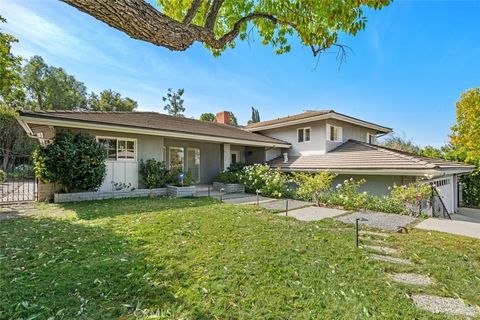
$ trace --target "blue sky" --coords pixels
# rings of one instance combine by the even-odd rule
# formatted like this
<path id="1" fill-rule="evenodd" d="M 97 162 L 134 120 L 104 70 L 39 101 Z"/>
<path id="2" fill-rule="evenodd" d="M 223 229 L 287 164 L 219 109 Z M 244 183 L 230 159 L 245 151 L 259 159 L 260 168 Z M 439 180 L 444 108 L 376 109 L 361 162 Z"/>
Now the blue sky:
<path id="1" fill-rule="evenodd" d="M 300 112 L 306 109 L 330 109 L 394 128 L 396 132 L 422 145 L 441 145 L 447 141 L 450 127 L 455 121 L 455 103 L 463 91 L 480 85 L 480 1 L 398 1 L 379 11 L 367 11 L 368 27 L 355 37 L 342 36 L 339 42 L 349 46 L 355 51 L 339 69 L 335 52 L 323 54 L 317 62 L 309 50 L 294 42 L 292 53 L 279 56 L 275 55 L 271 47 L 262 46 L 258 38 L 239 43 L 236 49 L 230 49 L 216 59 L 202 45 L 197 44 L 185 52 L 175 52 L 130 38 L 122 33 L 57 0 L 1 0 L 0 13 L 9 20 L 2 28 L 16 36 L 20 42 L 14 46 L 14 52 L 26 58 L 36 54 L 41 55 L 50 64 L 63 67 L 86 85 L 91 92 L 111 88 L 138 101 L 141 110 L 163 111 L 162 97 L 169 88 L 185 88 L 185 104 L 188 116 L 198 117 L 202 112 L 233 111 L 242 124 L 250 118 L 250 106 L 258 107 L 262 121 Z"/>

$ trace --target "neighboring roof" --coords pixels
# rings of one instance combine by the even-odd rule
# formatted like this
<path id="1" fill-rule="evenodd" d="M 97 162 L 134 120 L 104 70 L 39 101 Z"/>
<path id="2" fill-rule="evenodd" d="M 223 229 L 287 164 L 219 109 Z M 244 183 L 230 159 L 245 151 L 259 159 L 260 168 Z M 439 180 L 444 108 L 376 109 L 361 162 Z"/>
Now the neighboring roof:
<path id="1" fill-rule="evenodd" d="M 163 132 L 181 133 L 199 136 L 215 137 L 225 139 L 231 139 L 269 144 L 288 145 L 290 143 L 273 138 L 246 131 L 231 125 L 208 122 L 188 118 L 171 116 L 154 112 L 105 112 L 83 111 L 34 111 L 28 110 L 20 112 L 19 120 L 29 123 L 34 123 L 39 120 L 43 124 L 62 125 L 57 121 L 76 123 L 75 127 L 82 127 L 83 124 L 94 124 L 104 126 L 118 126 L 126 128 L 132 128 L 152 130 Z"/>
<path id="2" fill-rule="evenodd" d="M 473 171 L 475 167 L 467 164 L 431 158 L 422 157 L 379 146 L 366 143 L 354 140 L 349 140 L 326 154 L 316 155 L 288 156 L 288 162 L 285 163 L 283 157 L 275 159 L 269 162 L 271 166 L 293 171 L 298 170 L 312 170 L 351 171 L 378 171 L 393 170 L 407 172 L 411 172 L 457 170 L 465 172 Z"/>
<path id="3" fill-rule="evenodd" d="M 307 111 L 302 113 L 289 116 L 266 121 L 250 124 L 246 126 L 246 130 L 252 131 L 258 131 L 293 125 L 303 123 L 332 118 L 352 123 L 377 130 L 380 133 L 388 133 L 392 131 L 392 129 L 387 127 L 342 114 L 338 113 L 333 110 L 319 110 L 317 111 Z"/>

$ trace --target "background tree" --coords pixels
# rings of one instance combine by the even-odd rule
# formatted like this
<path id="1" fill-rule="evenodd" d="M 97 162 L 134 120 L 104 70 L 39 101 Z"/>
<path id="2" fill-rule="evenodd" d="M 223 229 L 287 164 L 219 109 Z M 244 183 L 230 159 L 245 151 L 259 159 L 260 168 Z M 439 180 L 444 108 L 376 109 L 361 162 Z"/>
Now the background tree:
<path id="1" fill-rule="evenodd" d="M 260 118 L 259 114 L 258 109 L 257 109 L 253 107 L 252 108 L 251 120 L 248 121 L 248 125 L 249 124 L 260 122 Z"/>
<path id="2" fill-rule="evenodd" d="M 98 95 L 92 92 L 89 96 L 87 101 L 87 105 L 89 110 L 98 111 L 134 111 L 138 106 L 137 102 L 127 97 L 126 98 L 122 98 L 120 93 L 116 92 L 112 90 L 104 90 Z"/>
<path id="3" fill-rule="evenodd" d="M 385 138 L 381 144 L 385 147 L 397 150 L 414 154 L 420 154 L 420 147 L 414 144 L 412 140 L 404 137 L 400 137 L 400 136 L 394 133 L 395 134 L 391 134 Z"/>
<path id="4" fill-rule="evenodd" d="M 169 88 L 166 96 L 162 97 L 163 101 L 168 103 L 164 106 L 164 109 L 169 113 L 167 114 L 180 117 L 184 117 L 183 112 L 185 112 L 185 108 L 183 106 L 184 101 L 182 97 L 184 93 L 184 89 L 179 89 L 175 92 L 170 88 Z"/>
<path id="5" fill-rule="evenodd" d="M 12 43 L 19 41 L 12 35 L 2 32 L 0 28 L 0 101 L 12 107 L 19 107 L 24 98 L 24 94 L 21 79 L 21 68 L 22 58 L 19 56 L 12 55 L 11 49 Z M 7 21 L 0 15 L 0 23 L 4 23 Z"/>
<path id="6" fill-rule="evenodd" d="M 47 65 L 41 56 L 33 56 L 26 64 L 23 69 L 23 82 L 27 95 L 27 102 L 30 108 L 36 108 L 44 110 L 72 110 L 85 109 L 87 105 L 86 88 L 84 84 L 76 80 L 74 76 L 67 74 L 64 69 Z"/>
<path id="7" fill-rule="evenodd" d="M 238 121 L 236 117 L 233 113 L 234 112 L 230 112 L 231 117 L 230 124 L 236 126 L 238 126 Z"/>
<path id="8" fill-rule="evenodd" d="M 322 1 L 268 0 L 255 1 L 251 0 L 213 0 L 209 1 L 197 0 L 176 1 L 172 0 L 157 0 L 160 10 L 158 10 L 144 0 L 107 0 L 103 1 L 81 0 L 61 0 L 123 32 L 132 37 L 174 50 L 186 50 L 196 41 L 201 42 L 216 54 L 222 52 L 227 46 L 234 47 L 236 38 L 243 40 L 248 38 L 250 30 L 249 25 L 256 29 L 263 45 L 271 44 L 278 55 L 290 51 L 292 38 L 297 37 L 302 45 L 310 47 L 314 56 L 334 45 L 341 49 L 345 47 L 337 43 L 339 33 L 355 35 L 366 26 L 366 18 L 363 13 L 364 8 L 378 9 L 389 4 L 391 0 L 326 0 Z"/>
<path id="9" fill-rule="evenodd" d="M 214 114 L 212 113 L 202 113 L 200 116 L 199 120 L 209 122 L 214 122 L 215 118 L 216 118 Z"/>
<path id="10" fill-rule="evenodd" d="M 461 95 L 461 99 L 456 104 L 456 124 L 452 128 L 451 142 L 460 151 L 465 153 L 467 162 L 478 163 L 480 159 L 480 88 L 477 88 L 468 90 Z"/>

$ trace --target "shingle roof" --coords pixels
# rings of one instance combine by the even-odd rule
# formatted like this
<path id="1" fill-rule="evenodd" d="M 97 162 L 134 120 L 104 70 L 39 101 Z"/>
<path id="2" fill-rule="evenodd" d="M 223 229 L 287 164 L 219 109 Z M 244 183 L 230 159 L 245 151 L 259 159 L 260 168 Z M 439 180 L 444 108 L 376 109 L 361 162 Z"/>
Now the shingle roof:
<path id="1" fill-rule="evenodd" d="M 230 125 L 208 122 L 188 118 L 171 116 L 154 112 L 105 112 L 83 111 L 35 111 L 27 110 L 20 113 L 23 116 L 72 121 L 77 121 L 107 125 L 113 125 L 129 127 L 167 131 L 202 135 L 209 136 L 220 137 L 276 144 L 290 144 L 284 141 L 243 130 L 237 127 Z"/>
<path id="2" fill-rule="evenodd" d="M 440 170 L 459 169 L 472 170 L 476 167 L 462 163 L 430 158 L 422 157 L 366 143 L 354 140 L 349 140 L 337 148 L 323 155 L 313 155 L 289 156 L 288 162 L 285 164 L 283 157 L 274 159 L 268 163 L 272 166 L 285 169 L 296 170 L 321 169 L 328 170 L 373 170 L 377 169 L 412 170 Z"/>
<path id="3" fill-rule="evenodd" d="M 262 130 L 258 128 L 266 127 L 274 125 L 283 125 L 287 126 L 291 122 L 304 120 L 308 120 L 310 118 L 321 116 L 335 117 L 339 117 L 347 121 L 355 121 L 355 123 L 362 124 L 366 126 L 373 126 L 377 128 L 382 132 L 389 132 L 393 129 L 390 128 L 349 116 L 336 112 L 333 110 L 317 110 L 313 111 L 308 111 L 301 113 L 266 121 L 254 123 L 247 125 L 246 128 L 248 130 L 257 131 Z"/>

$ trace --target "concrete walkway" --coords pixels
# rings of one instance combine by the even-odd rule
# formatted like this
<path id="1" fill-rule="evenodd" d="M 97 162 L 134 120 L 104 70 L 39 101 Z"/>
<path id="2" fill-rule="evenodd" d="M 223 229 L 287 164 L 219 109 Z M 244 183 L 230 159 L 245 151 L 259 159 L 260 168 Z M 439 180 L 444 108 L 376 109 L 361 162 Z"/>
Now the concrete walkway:
<path id="1" fill-rule="evenodd" d="M 321 207 L 317 207 L 312 206 L 293 210 L 288 212 L 288 216 L 296 218 L 297 220 L 306 221 L 316 221 L 328 218 L 336 217 L 346 213 L 347 211 L 336 209 Z M 286 216 L 285 212 L 277 214 L 280 216 Z"/>
<path id="2" fill-rule="evenodd" d="M 281 199 L 270 202 L 261 203 L 260 206 L 266 209 L 273 210 L 286 210 L 287 201 L 284 199 Z M 306 207 L 311 206 L 314 204 L 309 202 L 296 200 L 288 199 L 288 210 L 294 210 Z"/>
<path id="3" fill-rule="evenodd" d="M 434 218 L 428 218 L 415 226 L 415 228 L 420 229 L 427 230 L 444 232 L 452 234 L 470 237 L 480 239 L 480 223 L 471 222 L 455 220 L 440 219 Z"/>

